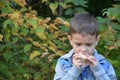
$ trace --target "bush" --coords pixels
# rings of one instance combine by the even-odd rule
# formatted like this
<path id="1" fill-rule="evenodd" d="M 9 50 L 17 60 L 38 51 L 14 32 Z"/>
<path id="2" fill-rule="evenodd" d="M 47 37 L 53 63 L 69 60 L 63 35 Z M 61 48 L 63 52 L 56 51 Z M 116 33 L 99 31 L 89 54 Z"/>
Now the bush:
<path id="1" fill-rule="evenodd" d="M 1 10 L 2 12 L 1 18 L 2 17 L 3 18 L 1 21 L 2 25 L 0 26 L 1 30 L 0 35 L 0 39 L 1 43 L 0 48 L 0 80 L 6 80 L 4 79 L 13 80 L 50 80 L 53 78 L 55 63 L 56 65 L 56 58 L 65 53 L 63 52 L 67 52 L 68 48 L 69 48 L 68 41 L 66 37 L 68 33 L 68 29 L 69 23 L 60 18 L 56 18 L 55 20 L 51 20 L 51 18 L 47 18 L 43 19 L 42 17 L 37 16 L 37 12 L 33 10 L 32 11 L 30 7 L 28 8 L 24 7 L 23 3 L 22 6 L 19 10 L 17 9 L 13 9 L 9 7 L 11 11 L 5 12 Z M 6 6 L 7 5 L 5 1 L 4 6 Z"/>
<path id="2" fill-rule="evenodd" d="M 120 5 L 118 5 L 120 4 L 116 5 L 110 8 L 106 9 L 103 10 L 103 15 L 106 15 L 106 18 L 98 17 L 97 18 L 100 25 L 99 24 L 100 28 L 100 35 L 101 37 L 98 47 L 97 47 L 100 53 L 102 53 L 113 65 L 115 69 L 118 80 L 120 79 L 120 71 L 119 73 L 120 67 L 119 69 L 120 63 L 120 23 L 119 25 L 120 21 L 120 13 L 119 15 L 120 11 Z"/>

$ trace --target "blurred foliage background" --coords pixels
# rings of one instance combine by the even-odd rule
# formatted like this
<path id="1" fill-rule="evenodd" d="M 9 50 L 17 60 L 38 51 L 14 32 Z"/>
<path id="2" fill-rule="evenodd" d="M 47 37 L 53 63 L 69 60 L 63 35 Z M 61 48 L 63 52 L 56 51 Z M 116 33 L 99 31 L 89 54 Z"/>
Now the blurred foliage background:
<path id="1" fill-rule="evenodd" d="M 81 13 L 90 13 L 96 17 L 99 23 L 100 29 L 99 31 L 101 38 L 97 48 L 100 54 L 104 55 L 113 65 L 115 69 L 117 76 L 118 80 L 120 80 L 120 26 L 120 1 L 118 0 L 0 0 L 0 80 L 53 80 L 54 74 L 54 69 L 58 58 L 68 52 L 71 48 L 71 47 L 67 38 L 69 26 L 70 19 L 76 14 Z"/>

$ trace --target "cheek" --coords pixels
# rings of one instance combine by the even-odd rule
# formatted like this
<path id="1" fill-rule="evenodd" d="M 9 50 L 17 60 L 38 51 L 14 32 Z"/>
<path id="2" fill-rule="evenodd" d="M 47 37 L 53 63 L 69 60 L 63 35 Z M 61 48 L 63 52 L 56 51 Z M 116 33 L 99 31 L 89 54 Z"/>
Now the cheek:
<path id="1" fill-rule="evenodd" d="M 74 53 L 79 53 L 79 48 L 75 46 L 73 46 Z"/>
<path id="2" fill-rule="evenodd" d="M 93 47 L 89 48 L 89 54 L 93 55 L 95 48 L 95 46 L 91 46 Z"/>

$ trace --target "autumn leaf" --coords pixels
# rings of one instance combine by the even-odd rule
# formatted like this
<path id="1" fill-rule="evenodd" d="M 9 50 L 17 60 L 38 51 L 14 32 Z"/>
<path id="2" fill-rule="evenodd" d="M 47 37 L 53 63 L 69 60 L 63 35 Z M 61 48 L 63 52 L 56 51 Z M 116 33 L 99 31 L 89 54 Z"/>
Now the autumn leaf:
<path id="1" fill-rule="evenodd" d="M 49 55 L 49 52 L 44 52 L 46 53 L 42 53 L 41 58 L 45 57 L 45 56 Z"/>
<path id="2" fill-rule="evenodd" d="M 2 41 L 3 37 L 2 33 L 1 35 L 0 33 L 0 41 Z"/>
<path id="3" fill-rule="evenodd" d="M 48 48 L 53 51 L 56 52 L 56 47 L 53 46 L 49 46 Z"/>
<path id="4" fill-rule="evenodd" d="M 55 54 L 52 54 L 48 56 L 48 60 L 51 62 L 55 56 Z"/>
<path id="5" fill-rule="evenodd" d="M 58 28 L 59 27 L 55 26 L 56 25 L 51 23 L 49 26 L 49 28 L 51 31 L 52 33 L 54 30 L 58 30 Z"/>
<path id="6" fill-rule="evenodd" d="M 0 17 L 5 17 L 6 15 L 7 14 L 4 13 L 0 14 Z M 1 5 L 1 4 L 0 3 L 0 5 Z"/>
<path id="7" fill-rule="evenodd" d="M 43 20 L 44 25 L 45 24 L 48 23 L 51 19 L 52 18 L 47 18 Z"/>
<path id="8" fill-rule="evenodd" d="M 61 50 L 57 51 L 56 54 L 58 56 L 60 56 L 64 55 L 65 52 Z"/>
<path id="9" fill-rule="evenodd" d="M 30 37 L 26 38 L 24 38 L 28 41 L 32 41 L 31 42 L 34 40 Z"/>
<path id="10" fill-rule="evenodd" d="M 31 28 L 32 27 L 34 29 L 36 29 L 38 25 L 37 26 L 37 21 L 34 19 L 30 19 L 32 20 L 27 20 L 27 22 Z"/>
<path id="11" fill-rule="evenodd" d="M 62 24 L 66 26 L 67 27 L 71 26 L 70 25 L 70 23 L 66 21 L 59 17 L 57 17 L 54 21 L 55 24 Z"/>
<path id="12" fill-rule="evenodd" d="M 14 0 L 16 3 L 22 7 L 24 7 L 26 5 L 26 1 L 24 0 Z"/>
<path id="13" fill-rule="evenodd" d="M 49 0 L 42 0 L 42 4 L 43 3 L 47 1 Z"/>
<path id="14" fill-rule="evenodd" d="M 8 15 L 12 20 L 15 19 L 19 19 L 21 15 L 22 14 L 18 11 L 16 11 L 13 13 Z"/>
<path id="15" fill-rule="evenodd" d="M 36 41 L 33 41 L 32 44 L 36 47 L 40 47 L 40 43 Z"/>
<path id="16" fill-rule="evenodd" d="M 32 51 L 34 52 L 30 53 L 30 60 L 31 60 L 40 55 L 40 52 L 38 51 Z"/>
<path id="17" fill-rule="evenodd" d="M 117 47 L 113 46 L 111 46 L 110 45 L 109 50 L 115 49 Z"/>

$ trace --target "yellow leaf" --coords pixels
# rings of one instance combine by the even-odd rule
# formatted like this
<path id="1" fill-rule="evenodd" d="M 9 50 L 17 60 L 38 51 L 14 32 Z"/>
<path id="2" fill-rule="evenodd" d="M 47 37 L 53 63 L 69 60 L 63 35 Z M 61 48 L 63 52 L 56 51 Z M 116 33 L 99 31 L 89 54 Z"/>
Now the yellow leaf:
<path id="1" fill-rule="evenodd" d="M 57 30 L 58 30 L 58 27 L 51 23 L 49 26 L 50 30 L 54 30 L 52 31 Z"/>
<path id="2" fill-rule="evenodd" d="M 49 46 L 48 48 L 53 51 L 56 52 L 57 48 L 53 46 Z"/>
<path id="3" fill-rule="evenodd" d="M 30 37 L 26 38 L 24 38 L 28 41 L 32 41 L 31 42 L 34 40 Z"/>
<path id="4" fill-rule="evenodd" d="M 16 3 L 22 7 L 24 7 L 26 5 L 26 1 L 24 0 L 14 0 Z"/>
<path id="5" fill-rule="evenodd" d="M 58 17 L 53 21 L 57 24 L 59 24 L 64 22 L 64 20 L 62 18 Z"/>
<path id="6" fill-rule="evenodd" d="M 13 12 L 15 13 L 9 14 L 9 17 L 12 19 L 20 19 L 21 13 L 18 11 Z"/>
<path id="7" fill-rule="evenodd" d="M 2 33 L 1 35 L 0 33 L 0 41 L 2 41 L 3 37 Z"/>
<path id="8" fill-rule="evenodd" d="M 66 53 L 61 50 L 57 51 L 56 54 L 58 56 L 60 56 L 65 55 L 63 54 Z"/>
<path id="9" fill-rule="evenodd" d="M 38 37 L 43 40 L 47 39 L 47 38 L 45 34 L 45 28 L 43 27 L 39 27 L 35 29 L 35 32 Z"/>
<path id="10" fill-rule="evenodd" d="M 111 16 L 112 21 L 113 20 L 116 20 L 116 17 L 115 16 Z"/>
<path id="11" fill-rule="evenodd" d="M 36 41 L 33 41 L 32 44 L 36 47 L 40 47 L 40 43 Z"/>
<path id="12" fill-rule="evenodd" d="M 48 51 L 48 49 L 46 47 L 42 46 L 40 46 L 40 50 L 41 49 L 44 51 Z"/>
<path id="13" fill-rule="evenodd" d="M 30 60 L 31 60 L 36 57 L 40 55 L 40 52 L 38 51 L 32 51 L 34 52 L 30 53 Z"/>
<path id="14" fill-rule="evenodd" d="M 56 54 L 52 54 L 48 56 L 48 59 L 50 63 L 53 59 L 54 59 L 55 55 Z"/>
<path id="15" fill-rule="evenodd" d="M 63 20 L 62 18 L 58 17 L 54 20 L 55 24 L 62 24 L 68 27 L 70 26 L 70 23 Z"/>
<path id="16" fill-rule="evenodd" d="M 48 17 L 49 18 L 47 18 L 43 20 L 43 24 L 46 24 L 52 19 Z"/>
<path id="17" fill-rule="evenodd" d="M 4 13 L 0 14 L 0 17 L 5 17 L 6 15 L 7 14 Z M 0 3 L 0 5 L 1 5 L 1 4 Z"/>
<path id="18" fill-rule="evenodd" d="M 42 4 L 43 3 L 47 1 L 49 0 L 42 0 Z"/>

